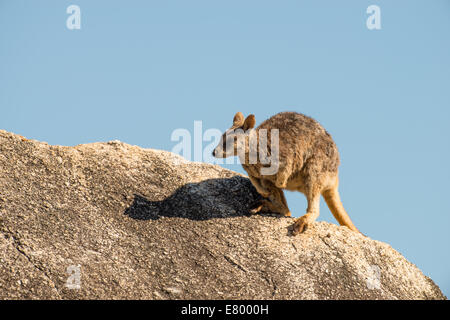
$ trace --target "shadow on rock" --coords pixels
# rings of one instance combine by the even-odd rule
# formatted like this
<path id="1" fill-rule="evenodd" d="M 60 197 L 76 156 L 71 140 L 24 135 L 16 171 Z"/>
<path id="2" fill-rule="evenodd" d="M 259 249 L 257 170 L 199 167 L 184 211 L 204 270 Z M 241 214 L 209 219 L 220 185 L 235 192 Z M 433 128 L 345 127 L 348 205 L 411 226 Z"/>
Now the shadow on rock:
<path id="1" fill-rule="evenodd" d="M 170 196 L 160 201 L 151 201 L 142 196 L 135 194 L 133 203 L 125 210 L 124 214 L 134 219 L 141 220 L 155 220 L 162 216 L 167 217 L 181 217 L 193 220 L 205 220 L 213 218 L 224 218 L 234 216 L 240 216 L 249 215 L 249 211 L 261 198 L 248 179 L 240 176 L 235 176 L 231 178 L 215 179 L 210 179 L 197 183 L 189 183 L 184 185 L 179 188 Z"/>

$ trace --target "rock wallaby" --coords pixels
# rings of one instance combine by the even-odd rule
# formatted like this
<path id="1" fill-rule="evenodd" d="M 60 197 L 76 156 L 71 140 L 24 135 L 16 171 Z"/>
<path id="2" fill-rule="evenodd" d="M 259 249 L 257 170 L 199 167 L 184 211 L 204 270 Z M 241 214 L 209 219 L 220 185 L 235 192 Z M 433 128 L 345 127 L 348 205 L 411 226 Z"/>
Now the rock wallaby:
<path id="1" fill-rule="evenodd" d="M 330 134 L 315 120 L 302 114 L 294 112 L 284 112 L 276 114 L 262 123 L 255 129 L 255 115 L 249 115 L 246 119 L 239 111 L 234 117 L 232 126 L 223 135 L 218 145 L 213 151 L 213 156 L 219 158 L 239 155 L 241 163 L 255 188 L 265 199 L 256 205 L 252 212 L 272 212 L 287 216 L 291 215 L 282 189 L 304 193 L 307 199 L 308 205 L 306 214 L 296 220 L 293 227 L 293 235 L 303 232 L 309 224 L 316 220 L 319 215 L 320 195 L 323 196 L 329 208 L 339 224 L 359 232 L 344 209 L 338 191 L 338 167 L 340 162 L 338 150 Z M 273 163 L 269 164 L 259 160 L 263 157 L 267 160 L 268 154 L 276 165 L 276 171 L 266 173 L 269 165 L 273 167 Z M 266 147 L 261 148 L 264 138 Z M 263 155 L 265 150 L 267 154 Z"/>

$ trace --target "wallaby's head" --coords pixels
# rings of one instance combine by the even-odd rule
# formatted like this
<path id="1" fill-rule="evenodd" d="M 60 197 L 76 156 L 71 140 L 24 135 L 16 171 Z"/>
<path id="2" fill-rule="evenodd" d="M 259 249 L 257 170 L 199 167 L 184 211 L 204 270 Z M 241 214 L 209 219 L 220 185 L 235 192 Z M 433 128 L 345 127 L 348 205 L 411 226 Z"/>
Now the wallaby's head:
<path id="1" fill-rule="evenodd" d="M 244 147 L 245 138 L 248 134 L 249 130 L 255 126 L 255 116 L 252 114 L 245 118 L 241 112 L 235 114 L 233 121 L 233 125 L 227 130 L 223 134 L 219 143 L 215 149 L 213 150 L 212 155 L 217 158 L 224 158 L 238 155 L 238 150 Z"/>

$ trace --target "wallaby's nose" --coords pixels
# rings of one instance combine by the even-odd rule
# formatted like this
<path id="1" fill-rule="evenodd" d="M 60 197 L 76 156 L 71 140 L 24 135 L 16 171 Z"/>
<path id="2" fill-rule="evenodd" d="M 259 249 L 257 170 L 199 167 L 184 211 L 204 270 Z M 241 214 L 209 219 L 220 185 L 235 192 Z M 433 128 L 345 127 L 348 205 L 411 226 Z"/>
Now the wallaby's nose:
<path id="1" fill-rule="evenodd" d="M 215 152 L 216 152 L 215 148 L 212 152 L 212 156 L 215 157 Z"/>

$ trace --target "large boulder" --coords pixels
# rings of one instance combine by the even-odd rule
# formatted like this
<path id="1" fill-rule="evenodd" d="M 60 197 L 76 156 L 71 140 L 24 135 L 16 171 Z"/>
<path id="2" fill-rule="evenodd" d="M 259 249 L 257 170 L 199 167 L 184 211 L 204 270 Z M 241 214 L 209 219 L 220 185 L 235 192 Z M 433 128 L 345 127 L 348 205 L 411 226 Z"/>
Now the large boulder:
<path id="1" fill-rule="evenodd" d="M 0 298 L 7 299 L 446 299 L 438 287 L 415 266 L 387 244 L 373 240 L 339 226 L 323 222 L 314 223 L 304 234 L 292 237 L 290 229 L 294 219 L 271 215 L 249 215 L 249 208 L 260 198 L 246 177 L 215 165 L 189 162 L 169 152 L 139 148 L 116 141 L 65 147 L 29 140 L 11 133 L 0 130 Z"/>

